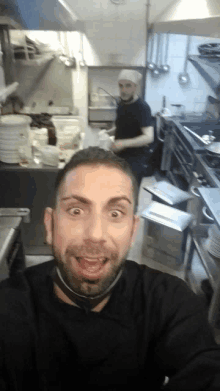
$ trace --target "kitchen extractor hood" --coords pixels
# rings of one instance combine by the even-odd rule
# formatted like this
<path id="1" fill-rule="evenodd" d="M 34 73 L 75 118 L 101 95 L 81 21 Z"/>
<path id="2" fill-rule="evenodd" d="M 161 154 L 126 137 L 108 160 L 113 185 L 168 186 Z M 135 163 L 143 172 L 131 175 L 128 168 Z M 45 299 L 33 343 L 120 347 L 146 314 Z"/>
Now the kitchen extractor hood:
<path id="1" fill-rule="evenodd" d="M 156 32 L 169 32 L 175 34 L 179 34 L 199 36 L 206 36 L 220 38 L 220 0 L 176 0 L 152 22 L 151 28 Z"/>
<path id="2" fill-rule="evenodd" d="M 188 58 L 209 85 L 218 97 L 220 97 L 220 57 L 205 57 L 197 55 L 190 55 Z"/>
<path id="3" fill-rule="evenodd" d="M 14 22 L 15 28 L 27 30 L 40 30 L 63 31 L 79 31 L 84 32 L 85 28 L 84 23 L 70 8 L 66 3 L 65 0 L 30 0 L 32 1 L 24 0 L 0 0 L 0 23 L 3 24 L 4 18 Z M 12 27 L 13 27 L 13 23 L 5 23 Z"/>

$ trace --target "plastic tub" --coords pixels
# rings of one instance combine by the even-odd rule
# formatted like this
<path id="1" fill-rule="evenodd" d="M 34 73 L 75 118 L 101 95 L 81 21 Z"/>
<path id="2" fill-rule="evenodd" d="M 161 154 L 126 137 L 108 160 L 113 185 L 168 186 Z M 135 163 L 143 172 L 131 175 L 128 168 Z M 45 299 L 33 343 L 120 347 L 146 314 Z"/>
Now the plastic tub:
<path id="1" fill-rule="evenodd" d="M 66 115 L 62 115 L 60 116 L 52 116 L 51 120 L 55 127 L 57 133 L 62 132 L 64 127 L 69 126 L 80 126 L 80 118 L 75 116 L 69 116 L 71 115 L 65 116 Z"/>

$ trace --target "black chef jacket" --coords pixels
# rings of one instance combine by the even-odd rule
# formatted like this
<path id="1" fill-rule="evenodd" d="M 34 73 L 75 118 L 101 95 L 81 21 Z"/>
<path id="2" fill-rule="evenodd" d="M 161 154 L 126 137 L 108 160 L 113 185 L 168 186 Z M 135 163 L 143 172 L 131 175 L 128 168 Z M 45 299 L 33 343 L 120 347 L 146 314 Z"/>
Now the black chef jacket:
<path id="1" fill-rule="evenodd" d="M 116 125 L 115 140 L 120 139 L 129 139 L 137 137 L 143 134 L 140 128 L 145 127 L 152 126 L 152 121 L 151 110 L 148 104 L 139 97 L 136 101 L 130 104 L 119 104 L 117 108 Z M 142 147 L 129 148 L 122 150 L 123 154 L 127 152 L 129 155 L 135 155 L 146 154 L 148 150 L 148 146 Z"/>
<path id="2" fill-rule="evenodd" d="M 207 311 L 202 302 L 187 286 L 181 279 L 149 268 L 132 261 L 126 261 L 124 270 L 114 289 L 109 301 L 101 312 L 86 312 L 82 309 L 60 301 L 54 295 L 51 273 L 55 265 L 53 260 L 26 269 L 24 272 L 0 282 L 0 391 L 66 391 L 70 389 L 87 389 L 115 391 L 126 391 L 130 386 L 138 390 L 161 390 L 166 375 L 170 379 L 164 390 L 177 391 L 220 390 L 220 349 L 215 342 L 212 332 L 207 321 Z"/>

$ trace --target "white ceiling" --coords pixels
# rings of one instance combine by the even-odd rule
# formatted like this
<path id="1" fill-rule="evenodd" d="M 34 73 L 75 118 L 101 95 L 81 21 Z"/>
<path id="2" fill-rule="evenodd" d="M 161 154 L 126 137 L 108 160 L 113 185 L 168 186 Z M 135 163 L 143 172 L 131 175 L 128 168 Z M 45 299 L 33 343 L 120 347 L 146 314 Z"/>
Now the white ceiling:
<path id="1" fill-rule="evenodd" d="M 69 6 L 76 14 L 81 20 L 88 21 L 96 21 L 100 22 L 115 21 L 119 19 L 128 21 L 137 20 L 141 20 L 146 19 L 146 6 L 149 0 L 124 0 L 124 4 L 120 5 L 113 4 L 111 0 L 66 0 L 66 2 Z M 162 12 L 166 10 L 167 6 L 174 4 L 179 2 L 176 0 L 150 0 L 150 23 L 152 23 Z M 115 0 L 116 2 L 119 0 Z"/>

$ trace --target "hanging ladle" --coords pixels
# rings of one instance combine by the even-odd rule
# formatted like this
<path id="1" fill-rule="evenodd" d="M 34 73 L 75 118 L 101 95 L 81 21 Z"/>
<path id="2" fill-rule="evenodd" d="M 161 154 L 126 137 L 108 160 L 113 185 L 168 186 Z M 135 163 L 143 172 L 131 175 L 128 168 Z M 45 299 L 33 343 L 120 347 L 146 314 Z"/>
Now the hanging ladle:
<path id="1" fill-rule="evenodd" d="M 188 73 L 187 72 L 187 66 L 189 50 L 191 38 L 191 36 L 188 36 L 187 41 L 186 55 L 185 60 L 184 68 L 183 72 L 179 74 L 178 78 L 180 85 L 185 85 L 189 83 L 190 78 Z"/>
<path id="2" fill-rule="evenodd" d="M 161 73 L 163 73 L 163 64 L 162 66 L 163 58 L 163 36 L 161 33 L 160 40 L 159 52 L 158 67 L 158 71 Z"/>
<path id="3" fill-rule="evenodd" d="M 167 63 L 168 59 L 168 55 L 169 39 L 169 33 L 167 33 L 167 39 L 166 48 L 165 63 L 162 67 L 162 71 L 165 73 L 169 73 L 170 69 L 170 67 Z"/>
<path id="4" fill-rule="evenodd" d="M 151 43 L 151 52 L 150 57 L 151 61 L 147 63 L 147 67 L 148 69 L 153 71 L 154 70 L 156 66 L 152 61 L 153 56 L 154 42 L 154 34 L 152 34 Z"/>
<path id="5" fill-rule="evenodd" d="M 155 77 L 155 78 L 159 76 L 160 72 L 159 67 L 159 55 L 160 45 L 160 41 L 161 35 L 160 34 L 156 34 L 158 35 L 157 44 L 157 51 L 156 62 L 156 66 L 152 73 L 153 77 Z"/>

